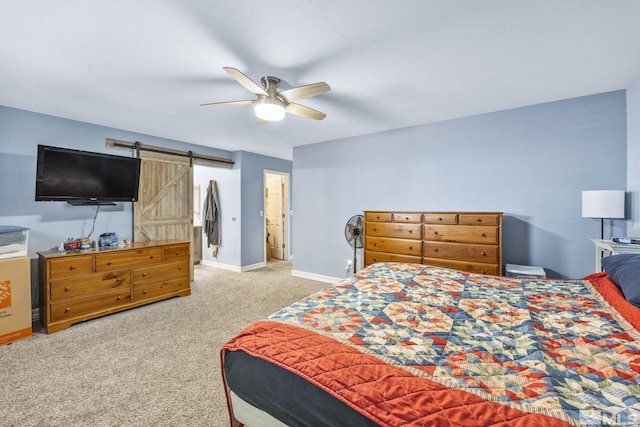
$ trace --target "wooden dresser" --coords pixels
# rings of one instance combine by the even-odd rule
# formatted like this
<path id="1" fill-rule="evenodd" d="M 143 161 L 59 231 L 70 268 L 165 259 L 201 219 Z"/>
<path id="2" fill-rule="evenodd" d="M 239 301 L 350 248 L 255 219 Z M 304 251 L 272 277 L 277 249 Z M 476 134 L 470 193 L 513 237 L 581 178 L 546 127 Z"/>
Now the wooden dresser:
<path id="1" fill-rule="evenodd" d="M 502 275 L 502 213 L 494 212 L 409 212 L 387 211 L 365 211 L 364 260 L 365 266 L 378 262 L 409 262 L 449 268 L 476 273 L 498 275 Z"/>
<path id="2" fill-rule="evenodd" d="M 121 248 L 60 252 L 39 252 L 40 320 L 48 333 L 57 332 L 79 322 L 176 296 L 190 296 L 190 245 L 188 241 L 167 240 L 137 243 Z"/>

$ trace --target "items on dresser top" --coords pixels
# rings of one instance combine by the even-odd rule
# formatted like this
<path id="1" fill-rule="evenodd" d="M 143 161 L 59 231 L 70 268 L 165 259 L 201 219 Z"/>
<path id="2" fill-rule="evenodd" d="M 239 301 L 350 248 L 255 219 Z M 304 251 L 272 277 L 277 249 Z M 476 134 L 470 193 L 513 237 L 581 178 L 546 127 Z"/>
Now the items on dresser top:
<path id="1" fill-rule="evenodd" d="M 59 331 L 75 323 L 176 296 L 190 296 L 190 245 L 189 241 L 166 240 L 136 243 L 124 248 L 93 248 L 85 251 L 63 252 L 39 252 L 40 312 L 40 321 L 49 333 Z"/>
<path id="2" fill-rule="evenodd" d="M 483 274 L 502 275 L 502 213 L 494 212 L 415 212 L 393 211 L 365 211 L 365 266 L 378 262 L 403 262 L 424 264 Z"/>
<path id="3" fill-rule="evenodd" d="M 631 244 L 640 245 L 640 238 L 636 237 L 613 237 L 611 238 L 612 242 L 622 244 Z"/>

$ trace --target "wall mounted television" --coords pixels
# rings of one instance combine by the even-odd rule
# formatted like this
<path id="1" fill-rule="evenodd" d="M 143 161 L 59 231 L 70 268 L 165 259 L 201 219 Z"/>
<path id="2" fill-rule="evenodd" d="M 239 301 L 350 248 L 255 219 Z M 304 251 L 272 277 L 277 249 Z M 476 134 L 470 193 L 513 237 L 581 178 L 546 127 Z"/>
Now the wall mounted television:
<path id="1" fill-rule="evenodd" d="M 111 204 L 124 201 L 133 202 L 138 200 L 139 179 L 141 159 L 52 146 L 38 145 L 35 196 L 35 201 L 65 201 L 73 205 L 88 205 Z"/>

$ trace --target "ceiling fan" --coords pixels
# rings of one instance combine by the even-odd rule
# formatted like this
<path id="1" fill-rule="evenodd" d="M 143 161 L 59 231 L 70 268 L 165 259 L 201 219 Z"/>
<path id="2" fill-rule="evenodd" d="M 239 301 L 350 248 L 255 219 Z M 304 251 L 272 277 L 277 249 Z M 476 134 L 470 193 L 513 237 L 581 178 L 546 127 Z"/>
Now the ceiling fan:
<path id="1" fill-rule="evenodd" d="M 281 79 L 271 76 L 265 76 L 261 78 L 262 88 L 237 69 L 229 67 L 222 67 L 227 73 L 245 88 L 258 97 L 254 100 L 246 100 L 200 104 L 204 106 L 244 105 L 254 104 L 255 111 L 259 124 L 264 124 L 273 121 L 283 120 L 286 112 L 300 116 L 317 120 L 323 120 L 327 114 L 294 102 L 328 92 L 330 88 L 328 84 L 321 82 L 300 86 L 280 92 L 277 90 Z"/>

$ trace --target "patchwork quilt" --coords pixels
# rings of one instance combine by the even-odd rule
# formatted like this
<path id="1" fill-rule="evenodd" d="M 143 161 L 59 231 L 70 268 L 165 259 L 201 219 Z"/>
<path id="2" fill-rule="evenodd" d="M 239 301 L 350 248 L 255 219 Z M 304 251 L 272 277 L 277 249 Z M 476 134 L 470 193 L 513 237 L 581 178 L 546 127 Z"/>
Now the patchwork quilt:
<path id="1" fill-rule="evenodd" d="M 368 267 L 349 279 L 276 312 L 267 319 L 253 324 L 226 345 L 222 352 L 240 350 L 280 366 L 316 385 L 382 426 L 466 425 L 481 426 L 640 425 L 640 333 L 586 280 L 527 279 L 481 275 L 415 264 L 379 263 Z"/>

